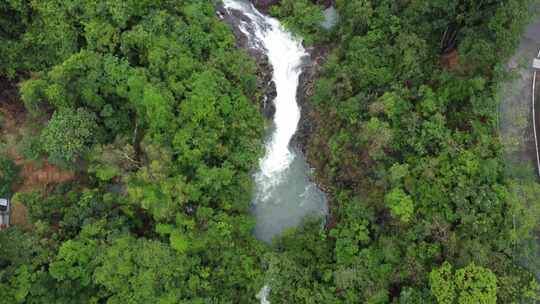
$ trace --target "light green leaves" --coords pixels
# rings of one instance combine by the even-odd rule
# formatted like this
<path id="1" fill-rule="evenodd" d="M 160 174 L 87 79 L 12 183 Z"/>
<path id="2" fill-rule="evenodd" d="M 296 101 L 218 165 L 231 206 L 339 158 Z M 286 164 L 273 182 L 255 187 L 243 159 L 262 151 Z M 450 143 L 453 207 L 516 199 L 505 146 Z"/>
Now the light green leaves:
<path id="1" fill-rule="evenodd" d="M 474 265 L 474 263 L 470 264 L 464 268 L 462 268 L 453 273 L 451 264 L 446 262 L 439 268 L 433 270 L 430 274 L 430 285 L 432 294 L 435 296 L 439 304 L 495 304 L 497 301 L 497 278 L 489 269 Z"/>
<path id="2" fill-rule="evenodd" d="M 452 266 L 446 261 L 440 268 L 433 270 L 430 274 L 430 282 L 431 290 L 437 300 L 438 304 L 453 304 L 456 296 L 455 285 L 453 279 Z"/>
<path id="3" fill-rule="evenodd" d="M 45 151 L 49 154 L 49 160 L 54 163 L 60 165 L 69 166 L 75 163 L 88 149 L 90 144 L 95 140 L 97 127 L 95 115 L 82 108 L 80 108 L 75 111 L 70 109 L 63 109 L 56 111 L 43 132 L 41 137 Z"/>
<path id="4" fill-rule="evenodd" d="M 414 204 L 412 198 L 407 194 L 400 188 L 393 188 L 385 197 L 385 204 L 390 208 L 392 215 L 400 220 L 405 223 L 409 223 L 414 215 Z"/>

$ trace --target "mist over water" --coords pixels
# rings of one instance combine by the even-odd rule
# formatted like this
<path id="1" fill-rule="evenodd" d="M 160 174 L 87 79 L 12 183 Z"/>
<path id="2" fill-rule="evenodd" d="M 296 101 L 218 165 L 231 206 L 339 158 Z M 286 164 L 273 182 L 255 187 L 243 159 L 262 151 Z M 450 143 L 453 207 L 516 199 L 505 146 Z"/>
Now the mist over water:
<path id="1" fill-rule="evenodd" d="M 311 171 L 302 153 L 290 145 L 291 140 L 297 130 L 301 115 L 301 112 L 296 100 L 296 96 L 303 64 L 310 59 L 301 42 L 284 29 L 277 19 L 262 15 L 249 2 L 240 0 L 223 0 L 226 10 L 238 10 L 246 17 L 239 20 L 240 29 L 248 38 L 250 46 L 265 51 L 274 70 L 273 76 L 278 96 L 273 100 L 276 110 L 273 121 L 273 125 L 269 132 L 265 145 L 265 154 L 259 163 L 259 169 L 254 176 L 255 184 L 253 199 L 253 212 L 256 218 L 255 236 L 263 241 L 270 242 L 274 236 L 281 234 L 286 229 L 299 225 L 307 215 L 322 216 L 327 214 L 326 196 L 309 178 Z M 270 291 L 266 285 L 258 296 L 263 304 L 269 303 L 266 297 Z"/>

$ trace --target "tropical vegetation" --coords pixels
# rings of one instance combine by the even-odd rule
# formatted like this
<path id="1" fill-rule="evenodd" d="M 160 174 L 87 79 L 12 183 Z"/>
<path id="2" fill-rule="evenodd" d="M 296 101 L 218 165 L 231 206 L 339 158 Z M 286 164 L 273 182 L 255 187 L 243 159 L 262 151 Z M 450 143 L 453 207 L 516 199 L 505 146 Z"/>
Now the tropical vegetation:
<path id="1" fill-rule="evenodd" d="M 271 246 L 256 239 L 252 233 L 255 222 L 250 213 L 252 186 L 251 173 L 263 151 L 264 120 L 259 112 L 256 65 L 244 50 L 237 49 L 231 29 L 216 16 L 216 1 L 206 0 L 68 0 L 5 0 L 0 3 L 0 82 L 18 86 L 16 102 L 24 104 L 29 120 L 41 125 L 27 135 L 16 153 L 75 173 L 74 178 L 37 191 L 17 191 L 19 170 L 10 147 L 2 143 L 0 159 L 0 190 L 27 209 L 30 228 L 14 226 L 0 232 L 0 303 L 253 303 L 262 285 L 270 285 L 270 303 L 445 303 L 537 303 L 539 266 L 527 257 L 537 256 L 536 237 L 540 215 L 540 189 L 534 179 L 526 179 L 506 166 L 498 131 L 498 89 L 508 76 L 503 67 L 515 49 L 532 10 L 533 0 L 463 0 L 405 1 L 337 0 L 338 23 L 333 29 L 322 29 L 324 1 L 284 0 L 269 10 L 296 34 L 307 38 L 306 44 L 330 50 L 309 97 L 318 118 L 306 148 L 309 161 L 316 169 L 318 181 L 330 192 L 331 218 L 322 230 L 320 221 L 310 220 L 276 238 Z"/>

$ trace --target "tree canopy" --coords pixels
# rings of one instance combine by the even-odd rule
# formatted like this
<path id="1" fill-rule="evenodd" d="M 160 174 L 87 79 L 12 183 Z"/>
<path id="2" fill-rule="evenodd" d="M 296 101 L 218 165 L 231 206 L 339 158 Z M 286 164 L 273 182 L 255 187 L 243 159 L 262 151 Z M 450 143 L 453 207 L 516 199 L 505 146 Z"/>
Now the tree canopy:
<path id="1" fill-rule="evenodd" d="M 278 286 L 280 290 L 270 301 L 320 303 L 535 303 L 538 292 L 536 281 L 537 267 L 523 262 L 523 256 L 537 256 L 534 233 L 538 214 L 539 200 L 529 195 L 540 187 L 535 181 L 513 179 L 505 165 L 497 126 L 499 84 L 506 78 L 502 68 L 517 45 L 523 27 L 529 19 L 532 1 L 395 1 L 337 0 L 336 7 L 339 17 L 337 26 L 325 39 L 332 48 L 316 82 L 311 100 L 315 107 L 316 130 L 311 136 L 306 150 L 320 180 L 332 194 L 332 227 L 327 238 L 313 244 L 302 242 L 303 252 L 326 246 L 334 250 L 333 260 L 314 255 L 311 262 L 319 265 L 316 269 L 307 261 L 290 259 L 288 255 L 275 262 L 279 275 L 269 287 Z M 285 0 L 275 12 L 280 13 L 289 29 L 308 36 L 323 30 L 302 27 L 302 21 L 309 23 L 311 19 Z M 301 240 L 306 232 L 299 229 L 295 236 Z M 298 282 L 285 293 L 287 282 Z M 311 1 L 311 7 L 321 9 L 318 1 Z M 306 281 L 303 273 L 320 273 L 308 276 L 311 280 Z"/>
<path id="2" fill-rule="evenodd" d="M 24 139 L 36 161 L 47 160 L 77 174 L 73 181 L 47 184 L 41 191 L 20 191 L 12 198 L 26 208 L 31 228 L 13 227 L 0 232 L 0 303 L 195 303 L 253 303 L 262 286 L 270 286 L 270 303 L 449 303 L 535 303 L 538 299 L 537 269 L 523 261 L 536 250 L 535 234 L 540 216 L 539 188 L 536 182 L 519 180 L 507 172 L 497 131 L 497 91 L 505 76 L 501 68 L 515 49 L 533 0 L 475 1 L 470 0 L 402 1 L 384 0 L 282 1 L 269 11 L 310 45 L 329 52 L 308 97 L 314 129 L 304 149 L 319 181 L 329 193 L 331 213 L 327 224 L 307 218 L 301 226 L 289 230 L 268 246 L 253 237 L 254 219 L 250 214 L 252 172 L 262 154 L 265 122 L 258 110 L 257 67 L 244 50 L 237 49 L 231 30 L 216 15 L 216 0 L 105 0 L 9 0 L 0 2 L 0 82 L 18 83 L 20 100 L 38 130 Z M 12 192 L 18 169 L 10 155 L 0 155 L 0 192 Z M 323 5 L 334 2 L 339 16 L 336 28 L 322 29 Z"/>
<path id="3" fill-rule="evenodd" d="M 0 40 L 0 75 L 20 83 L 20 96 L 33 120 L 47 122 L 36 136 L 39 147 L 51 162 L 76 171 L 82 178 L 54 186 L 44 193 L 17 193 L 16 199 L 27 207 L 33 231 L 19 233 L 16 227 L 0 233 L 17 241 L 0 249 L 2 264 L 8 266 L 0 274 L 0 289 L 9 303 L 250 303 L 262 284 L 261 257 L 266 248 L 250 234 L 255 224 L 249 213 L 251 185 L 250 173 L 262 151 L 263 123 L 257 104 L 255 64 L 243 51 L 236 49 L 232 32 L 216 17 L 214 1 L 84 1 L 20 1 L 0 3 Z M 23 258 L 14 253 L 25 250 L 27 243 L 33 248 Z"/>

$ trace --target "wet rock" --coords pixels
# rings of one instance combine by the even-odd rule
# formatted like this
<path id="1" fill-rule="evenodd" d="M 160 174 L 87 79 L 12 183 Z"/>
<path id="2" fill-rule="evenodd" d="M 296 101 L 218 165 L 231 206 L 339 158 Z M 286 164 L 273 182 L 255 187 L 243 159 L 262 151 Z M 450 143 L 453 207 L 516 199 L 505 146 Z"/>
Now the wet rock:
<path id="1" fill-rule="evenodd" d="M 257 91 L 262 93 L 257 102 L 259 103 L 261 112 L 266 119 L 272 119 L 275 113 L 275 106 L 273 102 L 274 99 L 277 95 L 276 87 L 273 78 L 273 69 L 265 52 L 263 46 L 250 43 L 249 39 L 246 34 L 241 30 L 240 25 L 242 21 L 249 23 L 251 20 L 240 11 L 236 10 L 226 10 L 221 3 L 217 5 L 217 14 L 224 22 L 230 26 L 236 39 L 236 47 L 246 50 L 249 56 L 255 60 L 257 67 Z M 254 28 L 248 28 L 247 30 L 253 34 Z"/>
<path id="2" fill-rule="evenodd" d="M 336 1 L 334 0 L 322 0 L 318 2 L 320 3 L 318 4 L 322 4 L 324 7 L 326 9 L 330 7 L 335 7 L 336 3 Z"/>
<path id="3" fill-rule="evenodd" d="M 291 142 L 300 149 L 305 154 L 311 136 L 318 127 L 318 120 L 316 117 L 316 113 L 310 100 L 313 97 L 315 80 L 319 77 L 322 67 L 329 53 L 329 48 L 326 46 L 312 46 L 314 47 L 309 47 L 305 50 L 310 54 L 310 59 L 306 61 L 299 79 L 299 85 L 297 91 L 297 102 L 301 109 L 301 116 L 298 128 L 296 133 Z"/>
<path id="4" fill-rule="evenodd" d="M 256 52 L 250 54 L 255 60 L 257 64 L 257 91 L 262 93 L 262 99 L 260 103 L 262 113 L 265 118 L 269 119 L 273 118 L 276 111 L 275 105 L 273 101 L 277 95 L 277 92 L 275 83 L 273 80 L 273 68 L 269 61 L 268 57 L 263 53 L 259 50 Z"/>
<path id="5" fill-rule="evenodd" d="M 258 10 L 264 13 L 268 13 L 270 7 L 280 2 L 279 0 L 253 0 L 251 1 Z"/>
<path id="6" fill-rule="evenodd" d="M 196 213 L 197 207 L 198 206 L 191 204 L 189 204 L 185 206 L 184 210 L 187 215 L 192 216 Z"/>
<path id="7" fill-rule="evenodd" d="M 271 82 L 264 88 L 267 92 L 265 96 L 263 98 L 262 106 L 261 110 L 263 115 L 266 119 L 271 119 L 274 117 L 276 110 L 275 104 L 273 101 L 277 95 L 276 90 L 275 84 L 273 81 L 269 81 Z"/>
<path id="8" fill-rule="evenodd" d="M 300 149 L 305 156 L 308 163 L 318 173 L 312 177 L 319 188 L 326 194 L 329 213 L 327 214 L 325 224 L 325 229 L 330 230 L 334 228 L 337 222 L 334 195 L 328 182 L 323 176 L 318 174 L 322 171 L 312 157 L 314 151 L 306 151 L 310 148 L 313 149 L 310 143 L 313 139 L 312 137 L 320 126 L 321 122 L 318 114 L 311 101 L 314 93 L 314 85 L 317 78 L 320 77 L 321 71 L 330 51 L 330 46 L 326 45 L 318 45 L 311 47 L 307 47 L 306 50 L 310 55 L 310 59 L 306 61 L 305 65 L 299 79 L 299 85 L 297 91 L 297 102 L 301 108 L 301 115 L 297 131 L 290 143 Z"/>

